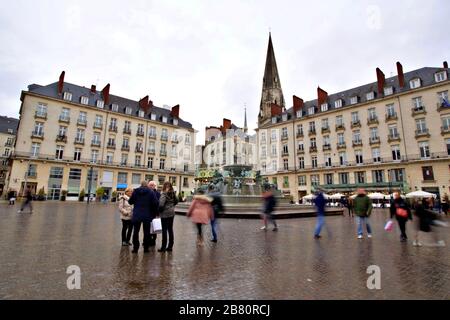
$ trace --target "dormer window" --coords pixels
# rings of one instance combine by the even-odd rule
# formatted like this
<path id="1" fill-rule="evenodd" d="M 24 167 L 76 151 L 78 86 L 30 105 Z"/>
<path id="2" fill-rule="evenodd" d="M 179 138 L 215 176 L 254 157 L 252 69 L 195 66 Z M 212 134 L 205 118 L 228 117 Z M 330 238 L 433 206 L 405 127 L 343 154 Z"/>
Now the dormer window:
<path id="1" fill-rule="evenodd" d="M 13 129 L 8 129 L 8 133 L 11 134 L 13 134 Z"/>
<path id="2" fill-rule="evenodd" d="M 89 101 L 89 98 L 85 96 L 82 96 L 81 99 L 81 104 L 86 105 L 88 105 Z"/>
<path id="3" fill-rule="evenodd" d="M 277 122 L 277 117 L 272 117 L 272 124 L 278 123 Z"/>
<path id="4" fill-rule="evenodd" d="M 435 81 L 437 82 L 441 82 L 447 80 L 447 73 L 444 71 L 439 72 L 435 73 Z"/>
<path id="5" fill-rule="evenodd" d="M 152 113 L 151 116 L 151 120 L 157 121 L 156 120 L 156 114 Z"/>
<path id="6" fill-rule="evenodd" d="M 309 107 L 308 110 L 308 115 L 313 115 L 315 112 L 315 107 Z"/>
<path id="7" fill-rule="evenodd" d="M 73 100 L 72 99 L 72 93 L 68 92 L 64 92 L 63 99 L 69 101 Z"/>
<path id="8" fill-rule="evenodd" d="M 341 108 L 342 106 L 342 99 L 337 99 L 339 100 L 336 100 L 334 104 L 335 104 L 335 108 Z"/>
<path id="9" fill-rule="evenodd" d="M 354 96 L 350 98 L 350 104 L 357 104 L 358 102 L 358 97 L 356 96 Z"/>
<path id="10" fill-rule="evenodd" d="M 162 118 L 162 122 L 165 123 L 167 123 L 167 119 L 168 120 L 166 116 L 163 116 Z"/>
<path id="11" fill-rule="evenodd" d="M 321 110 L 322 112 L 327 111 L 328 111 L 328 105 L 329 104 L 325 103 L 321 105 Z"/>
<path id="12" fill-rule="evenodd" d="M 111 109 L 112 111 L 117 112 L 119 107 L 118 104 L 112 104 Z"/>
<path id="13" fill-rule="evenodd" d="M 97 106 L 98 108 L 102 108 L 103 110 L 104 106 L 104 101 L 102 100 L 97 100 Z"/>
<path id="14" fill-rule="evenodd" d="M 283 114 L 282 116 L 282 120 L 284 121 L 288 121 L 287 120 L 288 115 L 287 114 Z"/>
<path id="15" fill-rule="evenodd" d="M 410 80 L 409 84 L 411 89 L 419 88 L 421 86 L 421 82 L 420 78 L 417 78 Z"/>
<path id="16" fill-rule="evenodd" d="M 131 115 L 132 113 L 132 109 L 130 107 L 126 107 L 125 109 L 125 113 L 128 115 Z"/>
<path id="17" fill-rule="evenodd" d="M 393 87 L 391 86 L 387 87 L 385 87 L 384 90 L 384 94 L 385 96 L 390 95 L 394 94 L 393 93 Z"/>
<path id="18" fill-rule="evenodd" d="M 368 92 L 366 95 L 366 100 L 373 100 L 375 96 L 373 90 L 372 92 Z"/>
<path id="19" fill-rule="evenodd" d="M 143 118 L 145 116 L 145 112 L 143 110 L 139 110 L 138 115 L 139 117 Z"/>
<path id="20" fill-rule="evenodd" d="M 178 119 L 173 119 L 173 125 L 177 126 L 178 124 Z"/>
<path id="21" fill-rule="evenodd" d="M 303 114 L 302 110 L 298 110 L 296 113 L 297 118 L 301 118 Z"/>

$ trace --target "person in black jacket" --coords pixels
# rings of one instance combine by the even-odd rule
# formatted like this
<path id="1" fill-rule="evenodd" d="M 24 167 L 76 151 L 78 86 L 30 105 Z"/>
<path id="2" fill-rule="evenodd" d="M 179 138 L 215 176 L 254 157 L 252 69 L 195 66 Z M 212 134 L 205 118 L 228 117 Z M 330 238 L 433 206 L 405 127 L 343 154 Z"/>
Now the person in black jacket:
<path id="1" fill-rule="evenodd" d="M 155 181 L 150 181 L 148 184 L 148 186 L 154 193 L 158 201 L 159 202 L 161 195 L 161 194 L 157 189 L 157 185 Z M 150 234 L 150 246 L 154 246 L 156 245 L 157 235 L 156 233 L 152 233 L 154 234 Z M 159 216 L 159 207 L 158 210 L 157 216 Z"/>
<path id="2" fill-rule="evenodd" d="M 394 198 L 390 206 L 390 212 L 391 220 L 395 216 L 398 222 L 399 227 L 401 231 L 401 242 L 407 242 L 406 228 L 406 224 L 408 220 L 412 220 L 411 210 L 409 206 L 404 199 L 401 198 L 399 192 L 394 192 Z"/>
<path id="3" fill-rule="evenodd" d="M 273 189 L 269 186 L 266 186 L 263 195 L 262 195 L 264 203 L 263 212 L 263 218 L 264 226 L 260 229 L 263 230 L 267 230 L 267 224 L 269 219 L 272 222 L 274 226 L 273 231 L 277 231 L 278 229 L 277 224 L 274 218 L 273 212 L 275 209 L 277 202 L 276 204 L 276 199 L 274 195 Z"/>
<path id="4" fill-rule="evenodd" d="M 18 209 L 18 213 L 22 213 L 26 206 L 29 206 L 30 210 L 29 214 L 30 213 L 31 214 L 33 213 L 33 209 L 32 205 L 33 197 L 32 190 L 30 186 L 28 186 L 26 191 L 25 194 L 25 201 L 23 202 L 21 207 L 19 211 Z"/>
<path id="5" fill-rule="evenodd" d="M 224 209 L 221 195 L 220 193 L 215 191 L 215 189 L 214 185 L 210 185 L 208 188 L 208 196 L 209 196 L 213 199 L 211 203 L 214 213 L 214 217 L 211 221 L 212 242 L 217 242 L 217 228 L 216 230 L 217 224 L 218 214 L 224 211 Z"/>
<path id="6" fill-rule="evenodd" d="M 129 200 L 129 204 L 134 205 L 132 218 L 133 228 L 133 253 L 137 253 L 140 245 L 139 240 L 139 232 L 142 224 L 144 233 L 143 242 L 144 252 L 149 252 L 150 240 L 150 226 L 153 219 L 157 216 L 159 203 L 155 194 L 152 190 L 148 188 L 146 181 L 143 181 L 140 187 L 134 190 Z"/>

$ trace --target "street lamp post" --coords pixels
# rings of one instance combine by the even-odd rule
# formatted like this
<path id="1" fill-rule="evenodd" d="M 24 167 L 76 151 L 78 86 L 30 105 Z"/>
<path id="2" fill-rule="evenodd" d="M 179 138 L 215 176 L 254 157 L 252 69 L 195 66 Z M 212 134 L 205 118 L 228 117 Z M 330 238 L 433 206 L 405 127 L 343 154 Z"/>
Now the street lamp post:
<path id="1" fill-rule="evenodd" d="M 90 203 L 91 191 L 93 175 L 93 168 L 91 165 L 90 169 L 89 178 L 88 193 L 88 197 L 87 201 L 88 205 Z"/>

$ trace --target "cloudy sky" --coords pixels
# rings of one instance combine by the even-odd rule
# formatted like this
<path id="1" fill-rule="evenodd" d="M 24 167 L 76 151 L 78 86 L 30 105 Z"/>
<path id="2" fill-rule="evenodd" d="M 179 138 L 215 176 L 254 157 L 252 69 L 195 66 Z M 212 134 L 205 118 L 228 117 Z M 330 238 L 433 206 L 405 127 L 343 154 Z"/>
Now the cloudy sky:
<path id="1" fill-rule="evenodd" d="M 3 115 L 18 117 L 20 92 L 33 82 L 44 85 L 57 81 L 60 71 L 66 70 L 66 81 L 88 87 L 95 83 L 99 89 L 111 82 L 111 93 L 136 100 L 148 94 L 157 106 L 181 104 L 181 117 L 194 124 L 202 140 L 205 125 L 220 125 L 224 116 L 243 126 L 243 108 L 247 104 L 249 128 L 256 128 L 269 28 L 272 34 L 276 57 L 287 107 L 291 106 L 293 93 L 307 100 L 315 98 L 317 85 L 331 93 L 375 81 L 375 68 L 380 67 L 387 77 L 395 73 L 395 61 L 401 61 L 405 71 L 427 66 L 441 66 L 444 60 L 450 60 L 449 22 L 450 0 L 418 1 L 414 0 L 384 1 L 269 1 L 263 0 L 191 1 L 185 0 L 137 1 L 110 0 L 100 1 L 66 1 L 60 0 L 12 1 L 0 0 L 0 101 Z"/>

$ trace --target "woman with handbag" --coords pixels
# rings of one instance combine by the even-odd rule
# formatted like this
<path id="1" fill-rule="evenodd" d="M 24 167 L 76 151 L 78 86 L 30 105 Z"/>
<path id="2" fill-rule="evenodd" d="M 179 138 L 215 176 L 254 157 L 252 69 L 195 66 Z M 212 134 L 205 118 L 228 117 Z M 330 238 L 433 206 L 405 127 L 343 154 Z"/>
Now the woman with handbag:
<path id="1" fill-rule="evenodd" d="M 394 198 L 392 202 L 390 207 L 390 211 L 391 219 L 395 216 L 399 226 L 401 233 L 400 242 L 407 242 L 406 228 L 406 224 L 408 220 L 412 220 L 411 210 L 409 206 L 403 198 L 402 199 L 399 192 L 394 192 Z"/>
<path id="2" fill-rule="evenodd" d="M 121 215 L 122 225 L 122 246 L 129 246 L 132 244 L 130 243 L 133 227 L 132 220 L 131 222 L 132 216 L 133 206 L 128 202 L 133 191 L 133 189 L 128 187 L 125 191 L 124 195 L 119 198 L 119 210 Z"/>
<path id="3" fill-rule="evenodd" d="M 163 185 L 162 193 L 159 200 L 159 210 L 161 219 L 162 227 L 162 242 L 161 247 L 157 252 L 163 252 L 167 251 L 171 253 L 174 243 L 173 224 L 175 213 L 174 209 L 178 202 L 177 198 L 173 189 L 171 182 L 165 182 Z M 169 237 L 169 241 L 167 246 L 167 234 Z"/>

